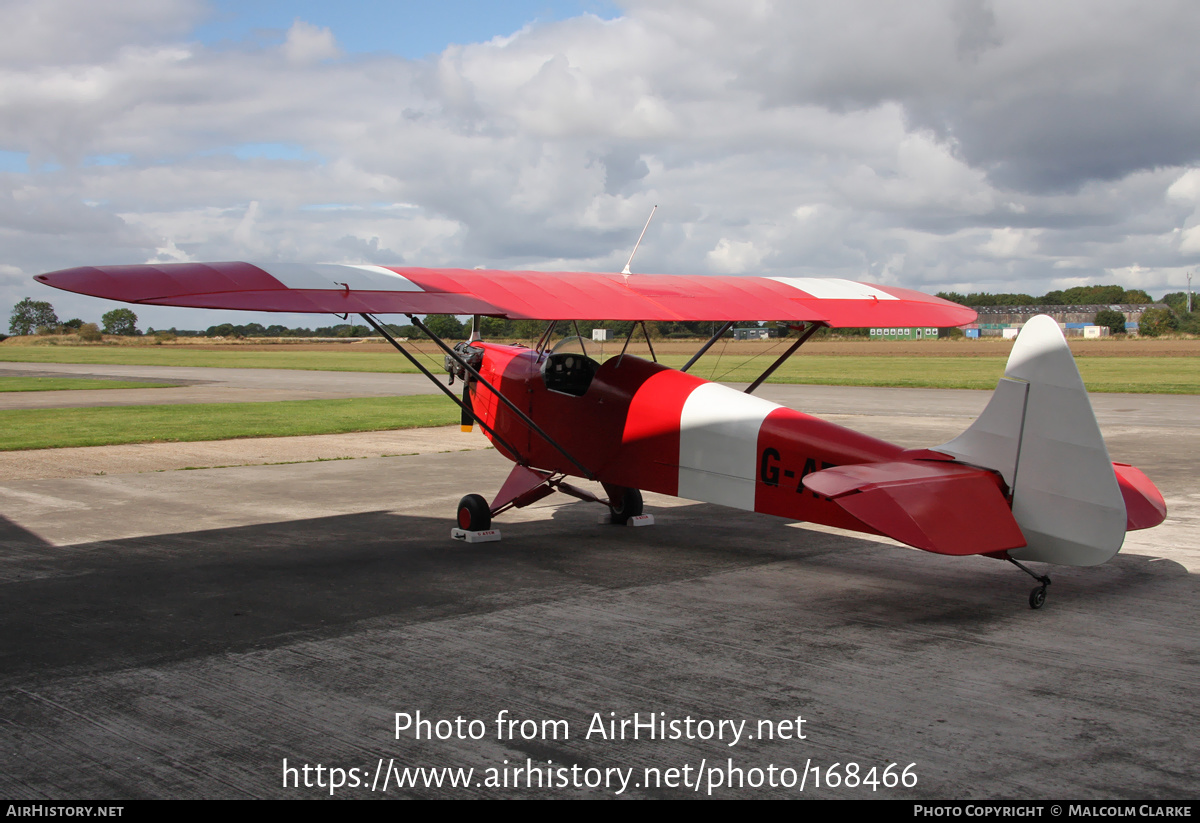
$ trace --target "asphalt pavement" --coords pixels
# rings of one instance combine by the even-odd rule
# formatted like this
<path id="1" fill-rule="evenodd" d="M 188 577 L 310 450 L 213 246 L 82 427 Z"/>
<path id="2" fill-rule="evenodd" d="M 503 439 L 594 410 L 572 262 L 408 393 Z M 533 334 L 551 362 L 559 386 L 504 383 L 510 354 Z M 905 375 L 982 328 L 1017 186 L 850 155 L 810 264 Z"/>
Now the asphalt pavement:
<path id="1" fill-rule="evenodd" d="M 1131 534 L 1115 560 L 1095 568 L 1037 567 L 1054 578 L 1044 610 L 1025 605 L 1032 581 L 1002 561 L 930 555 L 883 540 L 649 494 L 646 502 L 657 523 L 644 529 L 598 525 L 599 508 L 558 494 L 496 519 L 502 541 L 467 545 L 448 538 L 458 497 L 498 490 L 510 465 L 493 450 L 415 452 L 399 431 L 358 459 L 179 471 L 152 469 L 65 478 L 0 479 L 0 798 L 40 800 L 159 797 L 701 797 L 1186 799 L 1200 786 L 1195 728 L 1200 680 L 1198 500 L 1195 398 L 1102 394 L 1094 398 L 1113 458 L 1140 465 L 1165 493 L 1171 515 L 1156 529 Z M 935 445 L 954 437 L 986 400 L 986 393 L 770 386 L 763 394 L 906 446 Z M 261 388 L 292 392 L 287 378 L 229 369 Z M 319 373 L 352 383 L 363 375 Z M 399 386 L 404 376 L 370 376 Z"/>

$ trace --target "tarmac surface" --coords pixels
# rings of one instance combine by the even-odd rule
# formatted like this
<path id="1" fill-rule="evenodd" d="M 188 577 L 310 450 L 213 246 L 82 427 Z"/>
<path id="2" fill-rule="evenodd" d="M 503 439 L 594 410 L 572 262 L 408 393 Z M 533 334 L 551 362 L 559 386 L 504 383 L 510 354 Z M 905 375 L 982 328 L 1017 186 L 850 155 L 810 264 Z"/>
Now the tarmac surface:
<path id="1" fill-rule="evenodd" d="M 494 494 L 511 465 L 473 436 L 445 430 L 374 433 L 375 442 L 323 440 L 325 454 L 360 458 L 266 466 L 279 454 L 304 455 L 299 443 L 211 444 L 250 465 L 178 472 L 165 451 L 68 478 L 54 475 L 62 460 L 29 458 L 18 480 L 0 463 L 0 797 L 14 799 L 181 797 L 746 797 L 1195 799 L 1200 779 L 1195 731 L 1200 689 L 1197 574 L 1200 570 L 1200 450 L 1193 432 L 1200 398 L 1099 394 L 1093 398 L 1113 459 L 1138 464 L 1163 490 L 1171 514 L 1163 526 L 1129 535 L 1122 553 L 1104 566 L 1083 569 L 1035 566 L 1054 578 L 1044 610 L 1025 605 L 1032 581 L 1010 565 L 987 559 L 934 556 L 882 540 L 648 494 L 649 529 L 597 525 L 600 508 L 559 494 L 496 519 L 503 541 L 468 545 L 447 538 L 457 500 L 465 493 Z M 955 436 L 986 401 L 987 393 L 772 386 L 762 395 L 908 446 L 936 445 Z M 449 786 L 459 773 L 404 770 L 474 769 L 464 786 Z"/>

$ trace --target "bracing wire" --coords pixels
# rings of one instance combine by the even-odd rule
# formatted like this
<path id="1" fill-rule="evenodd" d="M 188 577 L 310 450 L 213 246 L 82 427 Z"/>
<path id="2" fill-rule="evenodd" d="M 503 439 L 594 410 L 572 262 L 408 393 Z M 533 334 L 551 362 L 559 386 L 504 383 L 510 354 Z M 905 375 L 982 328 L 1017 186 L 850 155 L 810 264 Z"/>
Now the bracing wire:
<path id="1" fill-rule="evenodd" d="M 754 360 L 760 357 L 771 354 L 782 343 L 788 340 L 788 338 L 777 338 L 776 343 L 766 350 L 756 353 L 746 360 L 732 367 L 718 377 L 710 377 L 711 382 L 718 382 L 722 380 L 730 374 L 745 366 Z M 715 364 L 713 371 L 715 372 Z"/>

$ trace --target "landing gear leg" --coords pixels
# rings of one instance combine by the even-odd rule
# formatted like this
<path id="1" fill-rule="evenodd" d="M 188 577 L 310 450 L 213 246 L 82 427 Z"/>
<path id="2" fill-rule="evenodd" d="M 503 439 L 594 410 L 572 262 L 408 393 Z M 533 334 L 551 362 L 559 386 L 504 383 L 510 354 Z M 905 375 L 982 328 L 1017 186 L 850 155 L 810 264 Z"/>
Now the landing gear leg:
<path id="1" fill-rule="evenodd" d="M 1029 597 L 1029 604 L 1032 609 L 1040 609 L 1045 603 L 1047 595 L 1047 588 L 1051 583 L 1050 577 L 1044 575 L 1040 576 L 1036 574 L 1024 565 L 1012 558 L 1005 558 L 1010 562 L 1042 584 L 1032 590 Z"/>
<path id="2" fill-rule="evenodd" d="M 641 492 L 636 489 L 603 484 L 608 500 L 601 498 L 589 491 L 564 482 L 564 474 L 530 468 L 519 464 L 514 466 L 496 497 L 490 504 L 480 495 L 474 494 L 463 497 L 458 506 L 457 515 L 458 528 L 452 529 L 451 538 L 467 542 L 488 542 L 501 539 L 499 531 L 490 527 L 492 518 L 512 508 L 524 507 L 558 491 L 585 501 L 598 503 L 608 508 L 610 513 L 603 521 L 623 525 L 653 525 L 653 516 L 643 514 L 643 501 Z"/>

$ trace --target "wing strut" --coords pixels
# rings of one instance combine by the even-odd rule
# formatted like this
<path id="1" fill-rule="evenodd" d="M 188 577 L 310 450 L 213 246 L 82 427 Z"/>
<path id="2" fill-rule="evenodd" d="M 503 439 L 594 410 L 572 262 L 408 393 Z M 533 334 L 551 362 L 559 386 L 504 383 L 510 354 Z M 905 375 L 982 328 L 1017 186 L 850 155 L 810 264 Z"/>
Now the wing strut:
<path id="1" fill-rule="evenodd" d="M 468 415 L 479 423 L 481 427 L 496 441 L 512 454 L 520 458 L 521 464 L 527 464 L 527 460 L 515 449 L 494 431 L 487 423 L 475 416 L 469 407 L 444 385 L 422 364 L 405 349 L 399 343 L 389 332 L 370 315 L 364 313 L 360 315 L 395 348 L 402 354 Z M 469 396 L 465 393 L 468 385 L 464 381 L 464 397 Z"/>
<path id="2" fill-rule="evenodd" d="M 580 347 L 585 357 L 587 357 L 586 345 L 584 339 L 580 333 L 579 327 L 577 321 L 572 321 L 572 325 L 575 332 L 575 336 L 580 340 Z"/>
<path id="3" fill-rule="evenodd" d="M 751 394 L 787 359 L 820 328 L 827 324 L 820 322 L 811 322 L 795 343 L 790 347 L 749 386 L 745 389 L 745 393 Z"/>
<path id="4" fill-rule="evenodd" d="M 631 326 L 621 351 L 617 358 L 617 368 L 619 368 L 629 344 L 635 331 L 640 326 L 647 343 L 653 361 L 657 363 L 657 359 L 647 330 L 644 321 L 634 321 Z"/>
<path id="5" fill-rule="evenodd" d="M 535 351 L 540 355 L 547 348 L 549 348 L 553 333 L 557 326 L 558 320 L 551 320 L 548 324 L 535 345 Z"/>
<path id="6" fill-rule="evenodd" d="M 644 321 L 639 321 L 651 355 L 654 362 L 657 363 L 657 358 L 647 329 Z"/>
<path id="7" fill-rule="evenodd" d="M 729 321 L 723 324 L 680 370 L 682 372 L 687 372 L 691 366 L 695 364 L 717 341 L 733 327 L 735 321 Z"/>
<path id="8" fill-rule="evenodd" d="M 526 414 L 522 411 L 507 397 L 482 377 L 480 373 L 428 329 L 425 324 L 413 315 L 406 315 L 414 325 L 422 331 L 479 383 L 483 385 L 523 421 L 530 430 L 535 433 L 577 467 L 587 479 L 594 480 L 595 476 L 572 455 L 547 434 Z M 382 329 L 379 324 L 371 322 L 376 329 Z M 410 361 L 417 362 L 410 356 Z M 447 391 L 453 399 L 452 394 Z"/>

